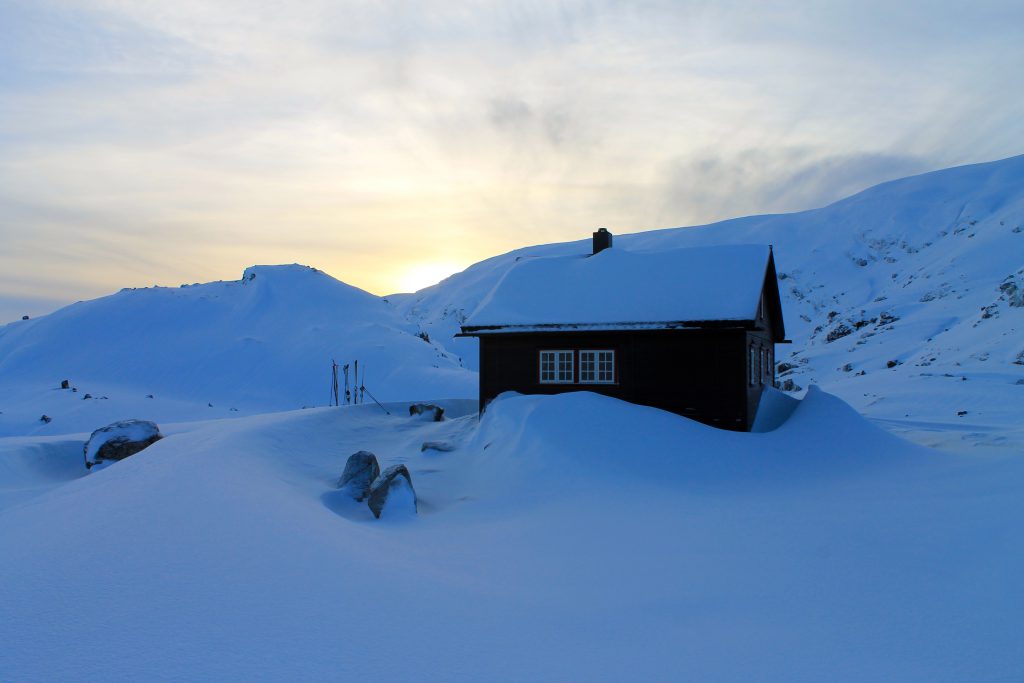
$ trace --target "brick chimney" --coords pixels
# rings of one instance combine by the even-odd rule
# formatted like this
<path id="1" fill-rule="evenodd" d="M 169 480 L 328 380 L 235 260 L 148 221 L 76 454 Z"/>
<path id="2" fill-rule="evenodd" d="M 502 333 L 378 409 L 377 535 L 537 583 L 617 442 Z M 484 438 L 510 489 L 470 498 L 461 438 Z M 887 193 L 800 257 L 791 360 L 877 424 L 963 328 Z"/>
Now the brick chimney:
<path id="1" fill-rule="evenodd" d="M 595 255 L 601 251 L 612 247 L 613 235 L 605 228 L 600 228 L 595 232 L 593 234 L 593 254 Z"/>

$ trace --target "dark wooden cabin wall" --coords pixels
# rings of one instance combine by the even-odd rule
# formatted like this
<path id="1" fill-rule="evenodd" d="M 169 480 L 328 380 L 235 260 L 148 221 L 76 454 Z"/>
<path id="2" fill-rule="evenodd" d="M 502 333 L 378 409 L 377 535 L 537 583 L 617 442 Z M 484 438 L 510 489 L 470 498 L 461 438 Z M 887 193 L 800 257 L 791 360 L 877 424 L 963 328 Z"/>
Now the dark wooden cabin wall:
<path id="1" fill-rule="evenodd" d="M 526 394 L 552 394 L 570 391 L 592 391 L 640 404 L 661 408 L 724 428 L 742 430 L 749 428 L 748 414 L 750 401 L 747 378 L 747 332 L 733 329 L 706 330 L 663 330 L 641 331 L 507 334 L 481 336 L 481 365 L 480 398 L 482 406 L 502 392 L 511 390 Z M 540 384 L 538 368 L 540 350 L 615 349 L 617 383 L 613 384 Z"/>

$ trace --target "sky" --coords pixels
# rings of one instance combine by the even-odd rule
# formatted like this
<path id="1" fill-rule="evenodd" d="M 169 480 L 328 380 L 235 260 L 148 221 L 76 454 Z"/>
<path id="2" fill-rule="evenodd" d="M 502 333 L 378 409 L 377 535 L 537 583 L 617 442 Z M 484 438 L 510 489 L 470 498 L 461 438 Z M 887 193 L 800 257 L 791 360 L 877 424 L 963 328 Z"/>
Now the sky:
<path id="1" fill-rule="evenodd" d="M 300 262 L 380 295 L 420 288 L 484 258 L 526 245 L 584 238 L 599 226 L 623 233 L 822 206 L 882 181 L 959 164 L 995 160 L 1024 152 L 1024 3 L 975 1 L 635 2 L 568 1 L 442 2 L 250 1 L 0 0 L 0 323 L 129 287 L 237 279 L 248 265 Z"/>

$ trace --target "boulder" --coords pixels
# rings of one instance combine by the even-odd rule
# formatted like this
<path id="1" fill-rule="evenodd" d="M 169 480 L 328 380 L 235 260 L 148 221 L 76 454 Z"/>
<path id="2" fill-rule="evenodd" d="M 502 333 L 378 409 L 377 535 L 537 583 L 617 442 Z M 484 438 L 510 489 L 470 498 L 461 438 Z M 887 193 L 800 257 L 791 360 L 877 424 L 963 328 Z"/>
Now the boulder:
<path id="1" fill-rule="evenodd" d="M 364 501 L 369 494 L 371 485 L 381 472 L 376 455 L 368 451 L 360 451 L 349 456 L 337 487 L 344 491 L 358 501 Z"/>
<path id="2" fill-rule="evenodd" d="M 791 392 L 797 392 L 802 390 L 801 386 L 796 384 L 792 379 L 785 379 L 779 387 L 782 391 Z"/>
<path id="3" fill-rule="evenodd" d="M 410 416 L 423 416 L 433 421 L 438 422 L 443 421 L 444 408 L 433 404 L 416 403 L 409 406 L 409 412 Z"/>
<path id="4" fill-rule="evenodd" d="M 150 421 L 131 419 L 116 422 L 94 431 L 84 447 L 85 462 L 87 469 L 104 460 L 120 460 L 137 453 L 163 437 L 155 423 Z"/>
<path id="5" fill-rule="evenodd" d="M 372 484 L 369 494 L 368 505 L 376 518 L 385 515 L 389 517 L 408 516 L 417 514 L 417 501 L 416 496 L 407 467 L 403 465 L 396 465 L 386 469 Z"/>

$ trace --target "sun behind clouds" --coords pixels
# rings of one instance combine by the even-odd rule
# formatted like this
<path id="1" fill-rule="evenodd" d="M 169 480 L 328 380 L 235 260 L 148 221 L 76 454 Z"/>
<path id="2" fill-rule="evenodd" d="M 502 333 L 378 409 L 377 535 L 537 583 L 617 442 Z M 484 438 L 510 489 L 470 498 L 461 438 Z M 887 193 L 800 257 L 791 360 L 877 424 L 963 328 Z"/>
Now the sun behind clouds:
<path id="1" fill-rule="evenodd" d="M 464 269 L 464 266 L 449 262 L 427 262 L 413 265 L 399 275 L 398 284 L 402 293 L 413 292 L 437 283 L 447 277 Z"/>

